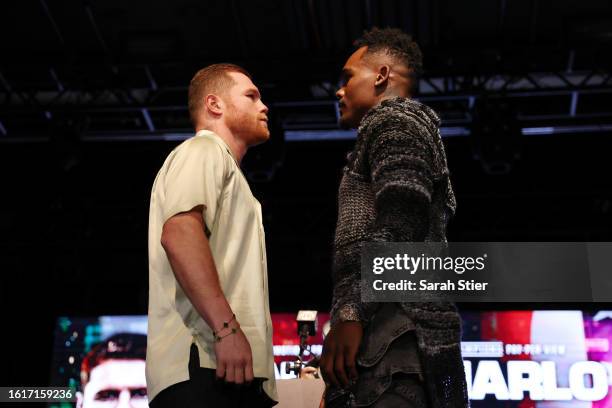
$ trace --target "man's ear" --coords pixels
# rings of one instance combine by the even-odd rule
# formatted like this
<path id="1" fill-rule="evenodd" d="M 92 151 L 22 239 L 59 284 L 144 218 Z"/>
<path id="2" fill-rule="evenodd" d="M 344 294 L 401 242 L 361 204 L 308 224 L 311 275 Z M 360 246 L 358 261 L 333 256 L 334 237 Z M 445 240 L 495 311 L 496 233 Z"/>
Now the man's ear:
<path id="1" fill-rule="evenodd" d="M 378 71 L 376 77 L 375 86 L 380 86 L 386 84 L 389 78 L 390 72 L 390 66 L 388 65 L 381 65 L 378 69 Z"/>
<path id="2" fill-rule="evenodd" d="M 223 113 L 223 109 L 224 107 L 223 102 L 219 96 L 212 94 L 208 94 L 205 98 L 205 106 L 208 111 L 215 115 L 220 115 Z"/>

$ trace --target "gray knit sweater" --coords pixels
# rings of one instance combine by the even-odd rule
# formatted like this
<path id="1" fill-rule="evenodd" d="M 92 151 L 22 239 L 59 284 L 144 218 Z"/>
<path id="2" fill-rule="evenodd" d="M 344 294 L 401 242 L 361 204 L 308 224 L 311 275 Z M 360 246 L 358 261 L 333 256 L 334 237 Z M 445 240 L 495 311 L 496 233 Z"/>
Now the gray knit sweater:
<path id="1" fill-rule="evenodd" d="M 454 213 L 456 204 L 450 181 L 445 154 L 439 131 L 440 120 L 432 109 L 414 100 L 399 97 L 385 100 L 368 112 L 361 122 L 354 150 L 349 156 L 339 190 L 339 211 L 334 246 L 332 324 L 346 320 L 362 321 L 368 331 L 367 323 L 380 304 L 361 302 L 361 274 L 360 270 L 361 250 L 364 242 L 446 242 L 446 227 L 448 220 Z M 402 303 L 405 314 L 396 318 L 412 320 L 408 326 L 415 328 L 421 362 L 427 385 L 430 402 L 433 407 L 467 407 L 467 398 L 464 373 L 460 349 L 461 325 L 460 318 L 454 305 L 446 302 L 428 303 Z"/>

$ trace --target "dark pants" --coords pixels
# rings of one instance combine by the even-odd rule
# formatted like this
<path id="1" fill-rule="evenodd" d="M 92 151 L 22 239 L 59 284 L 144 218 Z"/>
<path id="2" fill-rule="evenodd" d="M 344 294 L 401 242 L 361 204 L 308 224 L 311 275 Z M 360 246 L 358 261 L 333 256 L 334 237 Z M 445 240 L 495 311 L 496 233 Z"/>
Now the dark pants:
<path id="1" fill-rule="evenodd" d="M 404 317 L 396 304 L 383 304 L 364 329 L 364 334 L 359 352 L 356 360 L 356 364 L 359 376 L 356 382 L 346 390 L 330 386 L 326 391 L 326 408 L 354 408 L 358 407 L 379 408 L 428 408 L 428 401 L 425 385 L 422 379 L 422 368 L 420 363 L 417 340 L 415 331 L 410 329 L 410 322 Z"/>
<path id="2" fill-rule="evenodd" d="M 374 408 L 428 408 L 425 390 L 422 382 L 418 374 L 407 374 L 399 373 L 394 375 L 390 387 L 369 407 Z"/>
<path id="3" fill-rule="evenodd" d="M 428 408 L 427 398 L 423 384 L 418 374 L 412 374 L 396 373 L 393 377 L 391 382 L 386 390 L 371 404 L 367 405 L 368 408 Z M 326 408 L 352 408 L 366 406 L 357 403 L 351 393 L 347 393 L 331 400 L 326 397 Z"/>
<path id="4" fill-rule="evenodd" d="M 261 408 L 274 406 L 275 402 L 269 398 L 262 388 L 263 379 L 255 378 L 251 384 L 240 386 L 226 383 L 216 379 L 216 370 L 200 367 L 197 347 L 193 343 L 190 351 L 189 372 L 190 380 L 170 386 L 159 393 L 148 405 L 152 408 L 205 408 L 209 407 L 222 408 L 235 408 L 250 407 Z"/>

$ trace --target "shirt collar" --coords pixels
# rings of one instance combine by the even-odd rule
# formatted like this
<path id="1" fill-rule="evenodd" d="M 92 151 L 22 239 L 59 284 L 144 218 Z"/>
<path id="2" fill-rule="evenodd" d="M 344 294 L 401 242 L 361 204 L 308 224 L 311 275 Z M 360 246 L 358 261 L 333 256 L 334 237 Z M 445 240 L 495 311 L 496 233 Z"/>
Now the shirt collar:
<path id="1" fill-rule="evenodd" d="M 209 130 L 204 129 L 199 131 L 195 134 L 195 137 L 210 137 L 214 140 L 221 144 L 230 155 L 234 161 L 238 166 L 238 164 L 229 146 L 220 136 L 213 132 Z"/>

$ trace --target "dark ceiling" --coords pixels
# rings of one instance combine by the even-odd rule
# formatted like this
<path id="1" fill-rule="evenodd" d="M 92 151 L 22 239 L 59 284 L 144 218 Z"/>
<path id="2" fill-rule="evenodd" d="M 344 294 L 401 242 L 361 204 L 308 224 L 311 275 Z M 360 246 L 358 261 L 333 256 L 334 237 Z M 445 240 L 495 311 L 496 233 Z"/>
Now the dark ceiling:
<path id="1" fill-rule="evenodd" d="M 422 96 L 448 120 L 462 118 L 475 102 L 469 98 L 489 93 L 509 95 L 530 120 L 541 114 L 555 115 L 560 124 L 582 124 L 577 117 L 567 121 L 567 112 L 612 117 L 599 101 L 607 99 L 612 87 L 612 6 L 608 0 L 512 0 L 444 0 L 347 0 L 185 1 L 163 2 L 126 1 L 27 0 L 2 3 L 0 31 L 2 58 L 0 66 L 0 130 L 5 142 L 48 136 L 49 126 L 76 121 L 79 134 L 92 137 L 145 137 L 191 133 L 185 109 L 186 87 L 195 70 L 212 62 L 231 61 L 249 68 L 275 114 L 281 130 L 337 128 L 333 100 L 338 74 L 355 38 L 372 25 L 399 27 L 412 34 L 424 49 L 426 74 L 420 85 Z"/>

